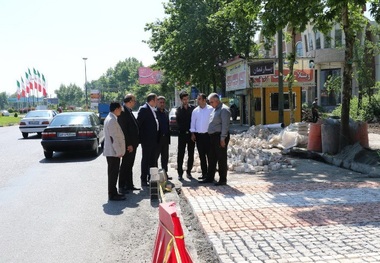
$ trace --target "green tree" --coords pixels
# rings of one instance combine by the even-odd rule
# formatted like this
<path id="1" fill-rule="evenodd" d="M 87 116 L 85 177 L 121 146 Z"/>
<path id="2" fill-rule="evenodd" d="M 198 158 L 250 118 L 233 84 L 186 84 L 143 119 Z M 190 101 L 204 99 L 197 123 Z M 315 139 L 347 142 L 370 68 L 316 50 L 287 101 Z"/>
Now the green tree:
<path id="1" fill-rule="evenodd" d="M 229 37 L 229 20 L 224 20 L 217 23 L 211 19 L 214 14 L 222 9 L 223 5 L 227 1 L 215 0 L 196 0 L 192 1 L 180 0 L 172 0 L 164 6 L 167 17 L 163 20 L 147 24 L 145 30 L 150 31 L 152 36 L 147 42 L 152 50 L 159 53 L 156 57 L 157 66 L 163 70 L 169 86 L 176 86 L 182 88 L 188 82 L 195 85 L 203 92 L 209 93 L 212 86 L 212 91 L 219 91 L 223 94 L 225 91 L 225 85 L 224 70 L 217 64 L 222 63 L 237 54 L 232 49 Z"/>
<path id="2" fill-rule="evenodd" d="M 320 1 L 324 4 L 322 12 L 315 13 L 315 25 L 325 31 L 326 31 L 332 28 L 327 26 L 332 22 L 336 22 L 340 24 L 343 30 L 345 37 L 345 45 L 344 49 L 345 53 L 343 76 L 342 104 L 340 134 L 340 150 L 349 144 L 349 129 L 350 107 L 352 88 L 353 69 L 354 51 L 354 46 L 356 38 L 359 32 L 363 31 L 364 27 L 362 26 L 366 24 L 363 14 L 363 8 L 367 1 L 363 0 L 330 0 L 328 1 Z"/>
<path id="3" fill-rule="evenodd" d="M 97 80 L 91 83 L 94 89 L 99 89 L 102 94 L 102 102 L 109 102 L 113 100 L 122 101 L 125 95 L 133 90 L 134 90 L 134 86 L 138 85 L 138 68 L 144 65 L 135 58 L 128 58 L 123 61 L 119 61 L 114 68 L 110 68 Z"/>
<path id="4" fill-rule="evenodd" d="M 289 98 L 293 98 L 293 91 L 292 89 L 294 81 L 294 64 L 296 60 L 296 34 L 303 32 L 306 28 L 307 24 L 312 21 L 315 14 L 323 11 L 323 7 L 320 1 L 304 1 L 288 0 L 285 5 L 284 2 L 280 0 L 264 0 L 262 3 L 264 7 L 262 13 L 261 18 L 263 34 L 269 39 L 274 35 L 279 32 L 283 33 L 283 29 L 287 27 L 290 38 L 291 48 L 287 56 L 289 63 L 289 73 L 286 77 L 288 82 Z M 293 100 L 289 99 L 290 117 L 291 124 L 295 121 L 294 114 Z"/>
<path id="5" fill-rule="evenodd" d="M 58 90 L 55 90 L 55 94 L 56 94 L 60 104 L 62 106 L 65 108 L 72 105 L 75 106 L 80 106 L 83 104 L 84 100 L 84 93 L 81 88 L 74 84 L 71 84 L 68 86 L 61 84 Z"/>
<path id="6" fill-rule="evenodd" d="M 8 105 L 8 96 L 7 98 L 6 92 L 1 92 L 0 95 L 0 109 L 6 109 L 6 108 Z"/>

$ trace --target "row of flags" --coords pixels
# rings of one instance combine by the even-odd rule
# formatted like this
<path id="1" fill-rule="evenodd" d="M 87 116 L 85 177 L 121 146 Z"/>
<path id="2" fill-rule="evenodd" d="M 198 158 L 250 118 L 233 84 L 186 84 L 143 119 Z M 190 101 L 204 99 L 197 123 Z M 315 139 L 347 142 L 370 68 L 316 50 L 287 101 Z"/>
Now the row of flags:
<path id="1" fill-rule="evenodd" d="M 19 99 L 22 97 L 28 97 L 36 94 L 38 98 L 38 92 L 42 93 L 42 96 L 45 97 L 47 96 L 47 84 L 44 75 L 42 74 L 37 70 L 36 71 L 33 67 L 33 73 L 31 73 L 31 71 L 28 67 L 28 71 L 25 74 L 25 83 L 23 77 L 21 77 L 21 81 L 17 80 L 17 98 Z"/>

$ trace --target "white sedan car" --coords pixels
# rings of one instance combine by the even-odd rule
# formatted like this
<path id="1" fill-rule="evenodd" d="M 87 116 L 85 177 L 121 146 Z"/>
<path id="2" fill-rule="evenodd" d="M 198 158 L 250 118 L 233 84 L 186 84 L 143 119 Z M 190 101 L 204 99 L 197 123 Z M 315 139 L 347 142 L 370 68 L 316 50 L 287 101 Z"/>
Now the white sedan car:
<path id="1" fill-rule="evenodd" d="M 36 111 L 31 111 L 27 113 L 25 117 L 20 121 L 19 128 L 22 134 L 23 138 L 28 138 L 28 134 L 31 133 L 37 133 L 39 137 L 43 131 L 50 123 L 54 116 L 58 114 L 56 111 L 52 110 L 34 110 Z"/>
<path id="2" fill-rule="evenodd" d="M 10 116 L 10 113 L 6 110 L 1 110 L 0 112 L 0 116 Z"/>

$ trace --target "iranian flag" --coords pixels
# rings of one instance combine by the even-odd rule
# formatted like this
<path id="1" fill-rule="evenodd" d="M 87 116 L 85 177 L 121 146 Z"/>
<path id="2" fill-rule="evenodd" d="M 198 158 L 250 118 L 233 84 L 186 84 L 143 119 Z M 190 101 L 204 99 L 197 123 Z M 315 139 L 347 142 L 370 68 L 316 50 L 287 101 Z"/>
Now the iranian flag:
<path id="1" fill-rule="evenodd" d="M 20 100 L 21 94 L 21 86 L 19 81 L 17 79 L 17 99 Z"/>
<path id="2" fill-rule="evenodd" d="M 37 72 L 33 67 L 34 79 L 34 89 L 36 89 L 37 91 L 38 85 L 37 79 L 38 77 Z"/>
<path id="3" fill-rule="evenodd" d="M 26 93 L 25 84 L 23 79 L 21 76 L 21 82 L 22 96 L 25 97 L 26 97 Z"/>
<path id="4" fill-rule="evenodd" d="M 25 85 L 26 93 L 29 94 L 30 92 L 29 81 L 29 77 L 28 73 L 25 72 L 26 81 L 25 79 L 26 83 Z"/>
<path id="5" fill-rule="evenodd" d="M 43 74 L 41 74 L 42 76 L 42 88 L 43 96 L 46 97 L 47 95 L 47 84 L 45 78 Z"/>
<path id="6" fill-rule="evenodd" d="M 41 76 L 39 71 L 37 69 L 38 80 L 37 78 L 38 86 L 38 91 L 41 92 L 42 92 L 41 80 Z"/>
<path id="7" fill-rule="evenodd" d="M 29 68 L 28 67 L 29 82 L 29 87 L 31 91 L 33 88 L 33 83 L 34 79 Z"/>

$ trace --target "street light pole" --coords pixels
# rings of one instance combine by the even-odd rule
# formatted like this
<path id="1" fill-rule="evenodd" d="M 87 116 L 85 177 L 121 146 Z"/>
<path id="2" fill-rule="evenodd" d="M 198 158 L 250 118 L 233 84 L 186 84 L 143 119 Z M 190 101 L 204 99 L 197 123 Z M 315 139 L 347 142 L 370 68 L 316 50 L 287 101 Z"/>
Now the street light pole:
<path id="1" fill-rule="evenodd" d="M 86 62 L 87 58 L 83 58 L 84 62 L 85 72 L 85 98 L 86 112 L 88 109 L 88 98 L 87 94 L 88 96 L 87 91 L 87 79 L 86 66 Z"/>

